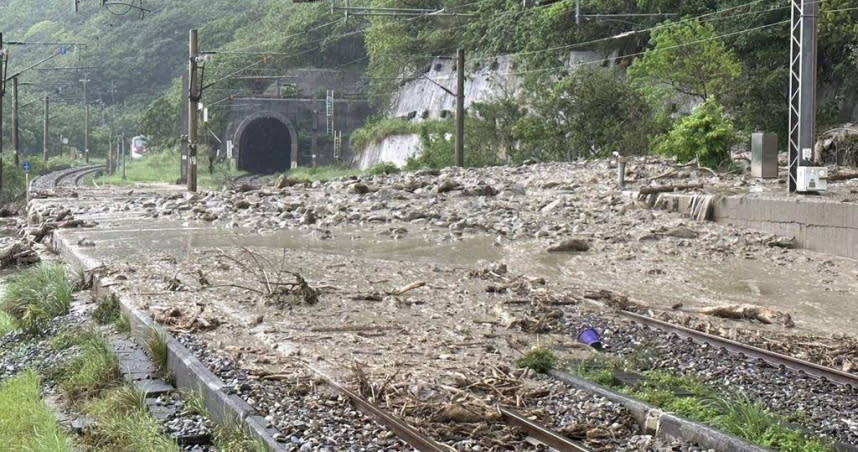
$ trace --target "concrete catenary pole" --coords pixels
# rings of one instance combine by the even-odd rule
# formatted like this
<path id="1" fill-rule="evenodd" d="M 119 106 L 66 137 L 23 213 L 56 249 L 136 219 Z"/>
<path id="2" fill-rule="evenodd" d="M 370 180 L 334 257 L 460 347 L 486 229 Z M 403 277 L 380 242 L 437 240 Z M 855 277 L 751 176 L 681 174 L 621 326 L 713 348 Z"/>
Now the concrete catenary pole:
<path id="1" fill-rule="evenodd" d="M 86 163 L 89 163 L 89 155 L 90 151 L 89 146 L 89 108 L 87 92 L 87 85 L 89 81 L 85 73 L 83 80 L 79 80 L 83 83 L 83 97 L 85 113 L 84 124 L 84 149 L 85 159 Z"/>
<path id="2" fill-rule="evenodd" d="M 14 150 L 14 161 L 16 168 L 20 163 L 19 158 L 20 149 L 19 126 L 19 118 L 18 81 L 18 77 L 16 76 L 12 79 L 13 85 L 13 106 L 12 129 L 12 143 Z"/>
<path id="3" fill-rule="evenodd" d="M 188 122 L 188 168 L 187 187 L 188 191 L 197 192 L 197 164 L 198 104 L 201 96 L 197 72 L 197 66 L 196 59 L 198 52 L 198 38 L 196 29 L 191 29 L 189 36 L 189 89 L 188 93 L 189 99 Z"/>
<path id="4" fill-rule="evenodd" d="M 465 87 L 465 53 L 464 49 L 457 49 L 457 80 L 456 103 L 456 129 L 455 152 L 455 164 L 459 167 L 464 167 L 464 132 L 465 110 L 464 105 Z"/>
<path id="5" fill-rule="evenodd" d="M 127 180 L 126 167 L 126 162 L 128 150 L 128 147 L 126 147 L 125 135 L 123 134 L 121 139 L 120 146 L 122 170 L 122 180 Z"/>
<path id="6" fill-rule="evenodd" d="M 47 94 L 44 97 L 44 109 L 43 132 L 43 157 L 44 161 L 47 161 L 49 157 L 49 142 L 50 144 L 49 135 L 49 98 Z"/>

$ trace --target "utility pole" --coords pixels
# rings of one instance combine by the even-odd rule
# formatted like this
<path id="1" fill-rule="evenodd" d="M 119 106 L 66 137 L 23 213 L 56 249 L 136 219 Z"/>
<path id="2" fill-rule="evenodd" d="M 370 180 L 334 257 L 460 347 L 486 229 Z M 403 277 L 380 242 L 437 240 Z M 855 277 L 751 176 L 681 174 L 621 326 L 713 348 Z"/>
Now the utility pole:
<path id="1" fill-rule="evenodd" d="M 88 75 L 84 73 L 84 78 L 79 81 L 83 83 L 83 96 L 85 112 L 84 131 L 84 144 L 85 162 L 89 164 L 89 108 L 87 92 L 87 85 L 90 80 L 88 79 Z"/>
<path id="2" fill-rule="evenodd" d="M 18 77 L 16 76 L 12 79 L 13 85 L 13 103 L 12 136 L 12 142 L 14 150 L 14 161 L 16 168 L 19 166 L 19 154 L 20 150 L 19 143 L 19 120 L 18 111 L 19 107 L 18 90 Z"/>
<path id="3" fill-rule="evenodd" d="M 580 0 L 576 0 L 575 9 L 575 13 L 576 25 L 580 25 Z"/>
<path id="4" fill-rule="evenodd" d="M 196 29 L 191 29 L 189 36 L 189 87 L 188 96 L 189 100 L 188 119 L 188 163 L 187 186 L 188 191 L 197 192 L 197 145 L 198 123 L 198 104 L 201 97 L 201 89 L 198 77 L 197 65 L 198 51 L 198 34 Z"/>
<path id="5" fill-rule="evenodd" d="M 813 152 L 815 137 L 816 95 L 817 51 L 817 20 L 818 2 L 813 0 L 792 0 L 791 33 L 790 84 L 789 138 L 788 142 L 789 152 L 789 167 L 788 186 L 789 192 L 804 191 L 807 187 L 798 187 L 799 167 L 815 166 Z"/>
<path id="6" fill-rule="evenodd" d="M 457 79 L 456 102 L 456 129 L 455 152 L 455 164 L 459 167 L 464 167 L 464 125 L 465 117 L 464 98 L 465 94 L 464 89 L 465 83 L 465 51 L 461 48 L 457 50 Z"/>
<path id="7" fill-rule="evenodd" d="M 44 161 L 48 161 L 49 153 L 48 146 L 49 148 L 49 98 L 47 94 L 45 94 L 44 99 L 44 110 L 43 133 L 43 155 Z"/>

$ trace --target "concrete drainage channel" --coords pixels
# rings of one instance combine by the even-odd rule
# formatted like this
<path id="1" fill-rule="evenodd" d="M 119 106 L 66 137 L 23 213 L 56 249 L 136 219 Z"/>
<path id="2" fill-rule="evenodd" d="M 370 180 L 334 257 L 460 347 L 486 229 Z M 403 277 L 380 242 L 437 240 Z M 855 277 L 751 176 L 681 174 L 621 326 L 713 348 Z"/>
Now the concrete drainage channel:
<path id="1" fill-rule="evenodd" d="M 262 417 L 255 415 L 252 407 L 242 399 L 234 395 L 229 395 L 224 391 L 225 383 L 218 378 L 185 347 L 144 313 L 132 307 L 124 297 L 113 288 L 109 280 L 99 275 L 100 264 L 74 251 L 68 244 L 52 235 L 51 240 L 51 248 L 61 256 L 63 260 L 74 268 L 92 274 L 92 290 L 96 299 L 103 297 L 115 297 L 119 300 L 121 312 L 129 319 L 131 334 L 136 344 L 113 344 L 121 360 L 125 359 L 123 373 L 130 371 L 132 379 L 136 367 L 150 365 L 148 358 L 144 365 L 138 362 L 144 357 L 135 357 L 133 349 L 145 344 L 146 339 L 153 331 L 164 336 L 167 350 L 167 373 L 173 377 L 175 387 L 181 390 L 197 392 L 201 395 L 208 410 L 209 418 L 214 422 L 221 425 L 242 422 L 247 428 L 249 433 L 264 444 L 271 451 L 284 451 L 287 450 L 274 439 L 275 430 L 265 427 L 265 421 Z M 142 385 L 142 389 L 146 392 L 146 385 L 151 385 L 152 393 L 172 390 L 162 381 L 142 377 L 151 373 L 151 369 L 140 368 L 140 380 L 150 380 Z M 133 365 L 131 361 L 139 361 Z"/>
<path id="2" fill-rule="evenodd" d="M 197 392 L 203 397 L 211 420 L 218 424 L 243 423 L 251 435 L 260 441 L 271 451 L 286 451 L 285 447 L 275 439 L 277 431 L 267 426 L 265 419 L 257 414 L 253 407 L 236 395 L 226 394 L 226 384 L 212 372 L 190 351 L 143 312 L 134 308 L 115 288 L 109 279 L 98 273 L 105 268 L 100 263 L 80 253 L 69 243 L 52 234 L 50 246 L 73 268 L 91 274 L 95 298 L 116 297 L 119 301 L 122 313 L 126 315 L 131 326 L 131 335 L 138 344 L 144 344 L 148 336 L 154 331 L 165 336 L 167 349 L 167 372 L 173 377 L 175 386 L 181 390 Z M 551 375 L 571 386 L 602 397 L 625 406 L 632 413 L 644 432 L 660 438 L 695 443 L 701 447 L 718 451 L 761 452 L 768 450 L 700 424 L 663 412 L 656 408 L 623 395 L 562 372 L 551 371 Z M 151 391 L 167 391 L 172 389 L 153 379 Z M 141 358 L 129 353 L 126 358 L 136 360 Z"/>

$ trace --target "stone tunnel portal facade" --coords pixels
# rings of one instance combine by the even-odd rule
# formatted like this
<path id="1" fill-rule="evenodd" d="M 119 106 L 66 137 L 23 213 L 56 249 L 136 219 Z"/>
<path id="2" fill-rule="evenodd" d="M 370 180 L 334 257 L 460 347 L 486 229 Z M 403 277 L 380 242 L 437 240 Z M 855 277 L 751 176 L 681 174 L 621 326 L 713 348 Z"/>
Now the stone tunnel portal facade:
<path id="1" fill-rule="evenodd" d="M 238 144 L 238 169 L 257 174 L 267 174 L 285 171 L 297 165 L 298 151 L 298 138 L 295 128 L 287 118 L 276 112 L 258 112 L 244 119 L 236 131 L 233 142 Z"/>

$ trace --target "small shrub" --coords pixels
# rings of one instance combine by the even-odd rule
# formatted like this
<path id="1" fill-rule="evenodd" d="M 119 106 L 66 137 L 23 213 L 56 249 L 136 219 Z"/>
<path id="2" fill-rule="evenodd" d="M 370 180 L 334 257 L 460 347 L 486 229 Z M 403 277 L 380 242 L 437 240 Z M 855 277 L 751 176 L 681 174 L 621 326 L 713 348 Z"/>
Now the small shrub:
<path id="1" fill-rule="evenodd" d="M 58 264 L 43 263 L 38 266 L 29 268 L 11 277 L 8 282 L 0 303 L 1 309 L 14 319 L 22 329 L 32 334 L 36 333 L 44 329 L 52 318 L 67 314 L 69 310 L 72 294 L 72 286 L 66 275 L 64 267 Z"/>
<path id="2" fill-rule="evenodd" d="M 673 128 L 655 147 L 655 152 L 663 155 L 675 157 L 680 162 L 688 162 L 696 159 L 700 165 L 711 168 L 717 168 L 730 161 L 730 149 L 739 142 L 739 136 L 732 122 L 725 112 L 722 106 L 713 101 L 709 100 L 695 108 L 691 115 L 681 119 Z"/>
<path id="3" fill-rule="evenodd" d="M 401 171 L 395 164 L 388 162 L 381 162 L 368 169 L 366 172 L 370 175 L 387 175 L 396 174 Z"/>
<path id="4" fill-rule="evenodd" d="M 103 325 L 109 324 L 115 322 L 119 319 L 121 314 L 120 309 L 120 304 L 118 298 L 113 295 L 100 298 L 97 303 L 96 309 L 92 312 L 92 317 L 98 324 Z"/>
<path id="5" fill-rule="evenodd" d="M 518 367 L 531 369 L 539 373 L 546 373 L 553 368 L 557 361 L 556 356 L 548 349 L 544 347 L 536 347 L 526 354 L 520 359 L 517 362 Z"/>

